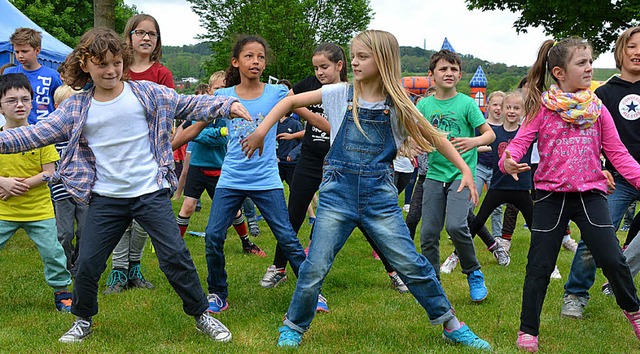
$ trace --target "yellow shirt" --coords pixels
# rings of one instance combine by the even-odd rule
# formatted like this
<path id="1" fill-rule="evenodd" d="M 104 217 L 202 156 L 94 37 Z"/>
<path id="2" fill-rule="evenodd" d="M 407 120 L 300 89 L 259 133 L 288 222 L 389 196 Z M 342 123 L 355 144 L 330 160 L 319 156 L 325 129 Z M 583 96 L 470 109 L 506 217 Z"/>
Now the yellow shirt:
<path id="1" fill-rule="evenodd" d="M 43 184 L 36 187 L 32 187 L 29 191 L 19 196 L 12 196 L 7 201 L 0 200 L 0 220 L 11 221 L 36 221 L 49 219 L 54 217 L 54 212 L 49 189 L 48 184 Z M 19 153 L 9 154 L 0 154 L 0 176 L 5 177 L 20 177 L 27 178 L 39 174 L 42 170 L 42 165 L 58 161 L 59 156 L 53 144 L 45 147 Z"/>

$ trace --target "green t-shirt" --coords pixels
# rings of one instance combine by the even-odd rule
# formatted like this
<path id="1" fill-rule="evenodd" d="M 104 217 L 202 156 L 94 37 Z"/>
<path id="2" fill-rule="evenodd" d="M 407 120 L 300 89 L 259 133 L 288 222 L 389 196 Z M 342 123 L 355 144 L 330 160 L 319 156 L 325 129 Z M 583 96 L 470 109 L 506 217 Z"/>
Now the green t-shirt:
<path id="1" fill-rule="evenodd" d="M 486 122 L 484 116 L 473 99 L 465 94 L 459 93 L 452 98 L 445 100 L 437 100 L 433 95 L 422 100 L 417 104 L 417 108 L 428 121 L 440 131 L 448 133 L 448 139 L 463 137 L 475 137 L 475 129 Z M 434 151 L 429 154 L 428 161 L 429 166 L 426 177 L 433 180 L 447 183 L 462 178 L 462 174 L 451 162 L 438 152 Z M 475 178 L 475 173 L 477 161 L 477 149 L 475 148 L 462 154 L 461 155 L 473 173 Z"/>

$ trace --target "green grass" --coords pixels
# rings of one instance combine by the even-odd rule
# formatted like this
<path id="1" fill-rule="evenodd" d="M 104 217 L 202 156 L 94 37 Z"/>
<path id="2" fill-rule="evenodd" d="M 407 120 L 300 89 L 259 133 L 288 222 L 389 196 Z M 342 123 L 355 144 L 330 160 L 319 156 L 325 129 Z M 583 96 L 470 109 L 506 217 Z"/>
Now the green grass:
<path id="1" fill-rule="evenodd" d="M 232 343 L 216 343 L 195 330 L 194 320 L 183 313 L 180 301 L 160 271 L 154 254 L 147 248 L 142 261 L 144 275 L 157 287 L 153 290 L 133 290 L 114 295 L 102 296 L 108 272 L 102 275 L 99 291 L 100 313 L 94 317 L 94 333 L 81 344 L 59 344 L 57 340 L 70 327 L 74 316 L 54 311 L 52 291 L 44 281 L 41 259 L 33 243 L 21 232 L 12 238 L 0 253 L 0 266 L 3 274 L 0 289 L 0 353 L 139 353 L 191 353 L 212 351 L 223 353 L 260 353 L 283 352 L 275 347 L 277 331 L 295 288 L 295 277 L 275 289 L 261 289 L 259 281 L 272 260 L 275 241 L 266 224 L 261 222 L 261 235 L 253 240 L 268 253 L 268 258 L 244 255 L 234 230 L 230 229 L 225 249 L 229 279 L 229 309 L 217 317 L 233 332 Z M 305 353 L 465 353 L 475 352 L 445 343 L 441 337 L 441 327 L 430 325 L 424 311 L 409 294 L 400 294 L 392 290 L 382 264 L 371 257 L 371 249 L 357 230 L 339 255 L 323 287 L 323 293 L 328 297 L 331 313 L 317 315 L 299 350 Z M 516 353 L 515 342 L 518 325 L 529 232 L 523 229 L 520 221 L 512 245 L 512 261 L 509 267 L 500 267 L 477 238 L 476 244 L 489 292 L 488 298 L 480 305 L 470 301 L 465 277 L 458 270 L 442 277 L 442 283 L 460 319 L 492 344 L 496 353 Z M 542 353 L 625 353 L 638 352 L 640 345 L 613 298 L 603 296 L 598 290 L 604 280 L 600 271 L 583 321 L 562 319 L 559 315 L 564 282 L 569 271 L 572 254 L 561 250 L 558 262 L 564 280 L 551 280 L 542 316 L 540 343 Z M 196 264 L 202 283 L 206 287 L 206 267 L 203 239 L 186 235 L 186 241 Z M 203 198 L 205 208 L 193 216 L 190 230 L 204 231 L 210 200 Z M 441 240 L 441 259 L 445 258 L 453 249 L 444 234 Z M 303 245 L 308 242 L 309 226 L 305 223 L 300 233 Z M 179 202 L 174 202 L 174 209 L 179 208 Z"/>

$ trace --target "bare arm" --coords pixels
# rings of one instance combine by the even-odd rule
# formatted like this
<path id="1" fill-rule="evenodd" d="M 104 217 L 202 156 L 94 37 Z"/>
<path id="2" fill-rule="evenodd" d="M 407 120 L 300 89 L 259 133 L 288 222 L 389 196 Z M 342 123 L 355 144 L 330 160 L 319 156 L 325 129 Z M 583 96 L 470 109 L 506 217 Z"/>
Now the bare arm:
<path id="1" fill-rule="evenodd" d="M 306 131 L 302 130 L 295 133 L 281 133 L 276 136 L 276 139 L 289 140 L 297 139 L 300 140 L 304 138 L 305 132 Z"/>
<path id="2" fill-rule="evenodd" d="M 208 124 L 208 122 L 195 122 L 190 126 L 182 131 L 180 134 L 176 134 L 171 143 L 173 150 L 179 149 L 178 148 L 197 137 L 200 133 Z"/>
<path id="3" fill-rule="evenodd" d="M 452 139 L 453 146 L 458 150 L 461 154 L 479 146 L 488 145 L 492 143 L 495 139 L 495 134 L 487 122 L 478 127 L 479 132 L 480 130 L 481 135 L 475 137 L 469 138 L 456 138 Z"/>
<path id="4" fill-rule="evenodd" d="M 310 124 L 314 126 L 323 131 L 328 132 L 330 131 L 330 125 L 327 119 L 320 115 L 313 112 L 306 108 L 299 108 L 294 110 L 294 112 L 304 119 Z"/>
<path id="5" fill-rule="evenodd" d="M 30 177 L 25 179 L 24 182 L 26 184 L 31 188 L 39 186 L 48 183 L 42 180 L 45 174 L 50 175 L 54 174 L 55 168 L 55 162 L 50 163 L 44 164 L 42 166 L 42 172 Z"/>

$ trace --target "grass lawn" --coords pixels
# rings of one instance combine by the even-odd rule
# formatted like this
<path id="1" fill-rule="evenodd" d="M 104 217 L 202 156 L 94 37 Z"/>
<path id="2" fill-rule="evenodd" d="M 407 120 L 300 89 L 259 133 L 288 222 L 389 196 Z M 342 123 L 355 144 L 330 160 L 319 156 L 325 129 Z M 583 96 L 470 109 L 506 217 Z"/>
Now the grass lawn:
<path id="1" fill-rule="evenodd" d="M 72 325 L 73 315 L 55 312 L 52 289 L 45 284 L 42 264 L 35 246 L 22 231 L 11 239 L 0 253 L 0 268 L 4 277 L 0 283 L 0 353 L 202 353 L 211 351 L 222 353 L 260 353 L 283 352 L 276 348 L 277 331 L 295 288 L 295 278 L 292 273 L 289 281 L 274 289 L 261 289 L 259 281 L 272 260 L 275 241 L 266 223 L 260 221 L 261 235 L 252 240 L 267 252 L 267 259 L 243 254 L 240 241 L 231 227 L 225 248 L 229 286 L 229 309 L 217 317 L 233 332 L 231 343 L 217 343 L 195 330 L 194 320 L 182 311 L 181 303 L 159 269 L 155 254 L 147 247 L 142 261 L 143 273 L 157 288 L 153 290 L 133 290 L 114 295 L 102 296 L 108 272 L 103 273 L 99 289 L 100 312 L 94 319 L 93 334 L 80 344 L 60 344 L 57 340 Z M 322 289 L 328 299 L 331 313 L 317 315 L 299 350 L 304 353 L 465 353 L 474 351 L 447 344 L 441 337 L 441 327 L 430 325 L 424 311 L 410 294 L 400 294 L 393 290 L 381 262 L 372 258 L 370 248 L 359 231 L 355 231 L 339 255 Z M 442 274 L 442 283 L 461 320 L 466 322 L 475 332 L 492 344 L 496 353 L 516 353 L 515 343 L 518 326 L 526 257 L 530 237 L 520 218 L 512 246 L 512 261 L 509 267 L 500 267 L 478 238 L 476 244 L 489 292 L 488 298 L 481 304 L 471 303 L 466 280 L 458 268 L 451 274 Z M 558 262 L 563 280 L 551 280 L 542 316 L 540 343 L 540 353 L 631 353 L 640 351 L 640 344 L 613 298 L 602 295 L 599 290 L 604 279 L 600 271 L 583 321 L 563 319 L 559 316 L 564 282 L 569 272 L 572 253 L 562 250 Z M 207 271 L 204 253 L 204 239 L 187 235 L 185 239 L 205 288 Z M 210 200 L 205 196 L 203 210 L 193 215 L 190 230 L 203 231 L 207 222 Z M 441 260 L 445 259 L 454 248 L 443 233 L 441 241 Z M 303 245 L 307 245 L 310 228 L 306 221 L 300 233 Z M 577 227 L 573 225 L 574 237 L 579 237 Z M 174 202 L 174 210 L 178 210 L 181 202 Z"/>

